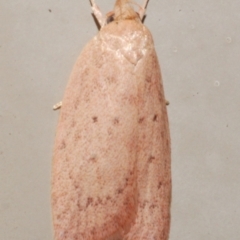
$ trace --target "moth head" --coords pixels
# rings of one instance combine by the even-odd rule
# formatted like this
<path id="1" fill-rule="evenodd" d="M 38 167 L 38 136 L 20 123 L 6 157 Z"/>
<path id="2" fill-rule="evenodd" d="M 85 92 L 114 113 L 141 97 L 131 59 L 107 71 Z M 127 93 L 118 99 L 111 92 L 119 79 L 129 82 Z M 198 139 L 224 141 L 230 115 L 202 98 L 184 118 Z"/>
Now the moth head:
<path id="1" fill-rule="evenodd" d="M 132 5 L 135 4 L 135 3 L 129 0 L 117 0 L 114 7 L 114 10 L 110 12 L 106 15 L 106 24 L 107 24 L 114 21 L 125 20 L 140 20 L 140 16 L 139 15 L 134 9 Z"/>

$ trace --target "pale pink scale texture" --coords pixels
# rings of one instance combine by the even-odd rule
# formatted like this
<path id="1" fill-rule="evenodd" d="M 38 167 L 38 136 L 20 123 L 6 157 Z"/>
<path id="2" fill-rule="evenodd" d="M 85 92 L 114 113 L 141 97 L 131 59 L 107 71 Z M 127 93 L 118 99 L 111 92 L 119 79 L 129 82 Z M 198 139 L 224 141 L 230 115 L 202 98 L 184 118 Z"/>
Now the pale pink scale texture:
<path id="1" fill-rule="evenodd" d="M 170 141 L 167 115 L 160 70 L 151 34 L 147 28 L 138 20 L 124 20 L 114 21 L 104 27 L 97 36 L 92 39 L 83 50 L 74 67 L 64 97 L 56 136 L 53 161 L 52 194 L 52 206 L 55 240 L 115 240 L 119 239 L 134 240 L 167 240 L 169 234 L 171 187 L 170 158 Z"/>

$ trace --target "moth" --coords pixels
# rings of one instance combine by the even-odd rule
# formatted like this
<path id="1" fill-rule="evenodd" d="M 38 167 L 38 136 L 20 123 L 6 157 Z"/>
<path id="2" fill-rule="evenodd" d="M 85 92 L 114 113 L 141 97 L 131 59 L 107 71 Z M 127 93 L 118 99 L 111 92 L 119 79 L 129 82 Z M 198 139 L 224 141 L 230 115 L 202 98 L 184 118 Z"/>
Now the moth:
<path id="1" fill-rule="evenodd" d="M 145 1 L 136 13 L 132 2 L 128 0 L 117 0 L 112 11 L 104 17 L 94 0 L 91 0 L 92 10 L 101 28 L 99 32 L 83 49 L 73 68 L 61 105 L 59 121 L 57 128 L 53 157 L 51 202 L 55 240 L 167 240 L 169 235 L 171 191 L 170 140 L 168 119 L 160 68 L 151 33 L 142 22 L 148 0 Z"/>

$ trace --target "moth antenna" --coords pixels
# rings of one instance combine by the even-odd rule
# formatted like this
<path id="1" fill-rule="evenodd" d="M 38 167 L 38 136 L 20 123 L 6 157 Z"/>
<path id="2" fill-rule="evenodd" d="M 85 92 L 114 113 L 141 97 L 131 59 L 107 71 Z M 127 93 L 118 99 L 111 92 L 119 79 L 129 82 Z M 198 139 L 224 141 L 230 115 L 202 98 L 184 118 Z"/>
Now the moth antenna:
<path id="1" fill-rule="evenodd" d="M 97 20 L 101 28 L 102 27 L 103 27 L 105 23 L 106 19 L 104 15 L 103 17 L 103 15 L 99 8 L 95 2 L 95 0 L 90 0 L 91 6 L 93 13 Z"/>
<path id="2" fill-rule="evenodd" d="M 139 15 L 140 19 L 143 20 L 145 13 L 147 5 L 149 1 L 150 0 L 145 0 L 142 6 L 143 7 L 140 7 L 138 14 L 139 12 Z"/>

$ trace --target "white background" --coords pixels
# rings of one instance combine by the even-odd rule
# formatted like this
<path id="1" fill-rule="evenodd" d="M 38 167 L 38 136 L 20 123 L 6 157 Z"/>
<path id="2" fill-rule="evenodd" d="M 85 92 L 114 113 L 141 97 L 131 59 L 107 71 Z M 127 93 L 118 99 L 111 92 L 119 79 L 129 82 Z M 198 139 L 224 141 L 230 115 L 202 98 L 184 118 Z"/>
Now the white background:
<path id="1" fill-rule="evenodd" d="M 170 240 L 240 240 L 240 234 L 240 93 L 240 0 L 203 0 L 199 1 L 183 0 L 149 0 L 145 23 L 152 32 L 161 65 L 166 97 L 170 102 L 168 109 L 172 141 L 172 171 L 173 183 L 172 216 Z M 43 0 L 39 1 L 21 0 L 0 1 L 0 240 L 52 240 L 50 200 L 51 157 L 58 114 L 50 108 L 61 99 L 74 62 L 84 46 L 98 31 L 91 14 L 90 4 L 88 0 Z M 98 0 L 97 2 L 105 13 L 113 9 L 114 0 Z"/>

